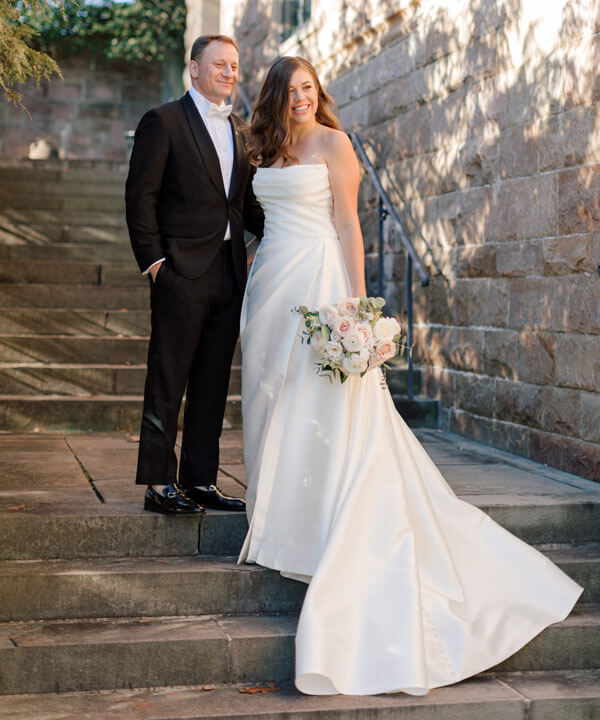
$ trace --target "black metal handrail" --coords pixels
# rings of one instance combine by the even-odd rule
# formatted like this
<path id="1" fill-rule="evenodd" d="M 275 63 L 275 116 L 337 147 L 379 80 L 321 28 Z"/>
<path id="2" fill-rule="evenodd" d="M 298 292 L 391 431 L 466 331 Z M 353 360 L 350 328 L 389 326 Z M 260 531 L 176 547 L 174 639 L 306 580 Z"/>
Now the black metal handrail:
<path id="1" fill-rule="evenodd" d="M 383 187 L 374 166 L 371 162 L 359 137 L 355 132 L 349 132 L 348 135 L 358 156 L 378 192 L 378 294 L 383 296 L 383 243 L 384 221 L 389 217 L 397 230 L 406 253 L 406 302 L 407 324 L 406 356 L 408 368 L 408 397 L 412 400 L 414 396 L 414 373 L 411 348 L 413 344 L 413 305 L 412 282 L 413 263 L 419 276 L 421 287 L 429 286 L 429 277 L 414 247 L 408 238 L 396 211 L 387 193 Z"/>

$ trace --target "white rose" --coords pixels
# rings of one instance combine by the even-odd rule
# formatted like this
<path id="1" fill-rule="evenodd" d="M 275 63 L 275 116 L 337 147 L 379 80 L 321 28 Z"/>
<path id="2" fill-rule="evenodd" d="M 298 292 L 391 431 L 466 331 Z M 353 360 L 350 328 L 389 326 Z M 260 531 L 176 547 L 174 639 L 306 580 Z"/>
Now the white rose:
<path id="1" fill-rule="evenodd" d="M 338 362 L 341 358 L 343 354 L 343 348 L 340 342 L 330 340 L 325 343 L 322 349 L 322 353 L 324 357 L 333 363 Z"/>
<path id="2" fill-rule="evenodd" d="M 374 360 L 376 365 L 380 365 L 395 356 L 397 351 L 397 346 L 393 341 L 388 340 L 377 343 L 374 349 Z"/>
<path id="3" fill-rule="evenodd" d="M 357 332 L 353 332 L 345 335 L 342 341 L 343 346 L 346 351 L 353 352 L 358 352 L 363 348 L 363 342 L 361 336 Z"/>
<path id="4" fill-rule="evenodd" d="M 377 341 L 388 341 L 393 340 L 394 337 L 400 333 L 400 326 L 395 318 L 381 317 L 375 324 L 373 328 L 373 333 Z"/>
<path id="5" fill-rule="evenodd" d="M 348 316 L 355 316 L 358 312 L 359 307 L 360 303 L 360 298 L 346 298 L 338 301 L 337 306 L 340 314 Z"/>
<path id="6" fill-rule="evenodd" d="M 352 333 L 354 330 L 354 324 L 353 320 L 347 317 L 339 316 L 334 322 L 332 328 L 333 332 L 336 333 L 336 336 L 341 338 L 345 337 L 348 333 Z"/>
<path id="7" fill-rule="evenodd" d="M 368 358 L 365 358 L 362 353 L 353 353 L 349 355 L 345 355 L 342 361 L 342 370 L 348 375 L 360 375 L 367 369 L 368 363 Z"/>
<path id="8" fill-rule="evenodd" d="M 361 338 L 364 346 L 369 346 L 373 339 L 373 331 L 371 325 L 367 322 L 361 322 L 356 324 L 355 331 Z"/>
<path id="9" fill-rule="evenodd" d="M 333 327 L 335 320 L 339 317 L 339 313 L 335 306 L 331 305 L 324 305 L 319 311 L 319 316 L 321 323 Z"/>

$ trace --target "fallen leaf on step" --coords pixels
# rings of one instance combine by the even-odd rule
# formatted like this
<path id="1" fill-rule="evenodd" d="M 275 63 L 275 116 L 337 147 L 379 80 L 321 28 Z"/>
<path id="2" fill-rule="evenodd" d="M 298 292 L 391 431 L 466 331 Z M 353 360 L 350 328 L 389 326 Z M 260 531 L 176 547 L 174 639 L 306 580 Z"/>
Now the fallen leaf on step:
<path id="1" fill-rule="evenodd" d="M 214 685 L 205 685 L 201 686 L 201 688 L 202 691 L 210 691 L 216 689 L 216 686 Z"/>
<path id="2" fill-rule="evenodd" d="M 268 686 L 264 686 L 246 687 L 239 690 L 240 693 L 253 694 L 265 694 L 271 692 L 276 692 L 280 689 L 275 685 L 275 683 L 271 681 Z"/>
<path id="3" fill-rule="evenodd" d="M 151 621 L 151 619 L 141 619 L 137 621 L 139 622 L 137 623 L 143 624 L 150 623 Z"/>
<path id="4" fill-rule="evenodd" d="M 135 709 L 142 709 L 148 706 L 149 704 L 149 702 L 145 701 L 147 702 L 142 702 L 142 703 L 135 706 Z"/>
<path id="5" fill-rule="evenodd" d="M 130 435 L 126 437 L 126 441 L 130 443 L 138 443 L 140 438 L 139 439 L 139 435 Z"/>
<path id="6" fill-rule="evenodd" d="M 19 505 L 15 506 L 7 506 L 6 510 L 22 510 L 26 509 L 26 505 Z"/>

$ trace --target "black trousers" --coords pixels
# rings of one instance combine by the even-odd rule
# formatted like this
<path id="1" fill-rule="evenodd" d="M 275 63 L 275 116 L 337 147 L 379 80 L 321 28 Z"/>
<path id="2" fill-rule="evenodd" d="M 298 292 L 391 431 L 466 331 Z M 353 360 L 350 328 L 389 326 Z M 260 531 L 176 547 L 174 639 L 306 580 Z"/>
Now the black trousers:
<path id="1" fill-rule="evenodd" d="M 235 278 L 231 253 L 231 244 L 228 240 L 207 271 L 198 279 L 189 279 L 177 274 L 164 262 L 151 286 L 151 333 L 139 449 L 136 484 L 165 484 L 177 481 L 177 463 L 175 447 L 180 406 L 187 385 L 179 481 L 183 488 L 216 483 L 219 457 L 219 443 L 226 403 L 232 359 L 239 331 L 239 319 L 243 294 Z"/>

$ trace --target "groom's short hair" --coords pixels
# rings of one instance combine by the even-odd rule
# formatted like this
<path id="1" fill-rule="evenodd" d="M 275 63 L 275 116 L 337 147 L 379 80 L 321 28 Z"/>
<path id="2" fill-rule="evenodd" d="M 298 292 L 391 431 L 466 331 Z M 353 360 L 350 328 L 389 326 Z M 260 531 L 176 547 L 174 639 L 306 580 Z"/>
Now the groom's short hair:
<path id="1" fill-rule="evenodd" d="M 190 59 L 198 62 L 203 51 L 212 42 L 217 41 L 232 44 L 239 53 L 239 46 L 233 38 L 229 36 L 221 34 L 211 34 L 207 35 L 199 36 L 194 42 L 191 49 Z"/>

